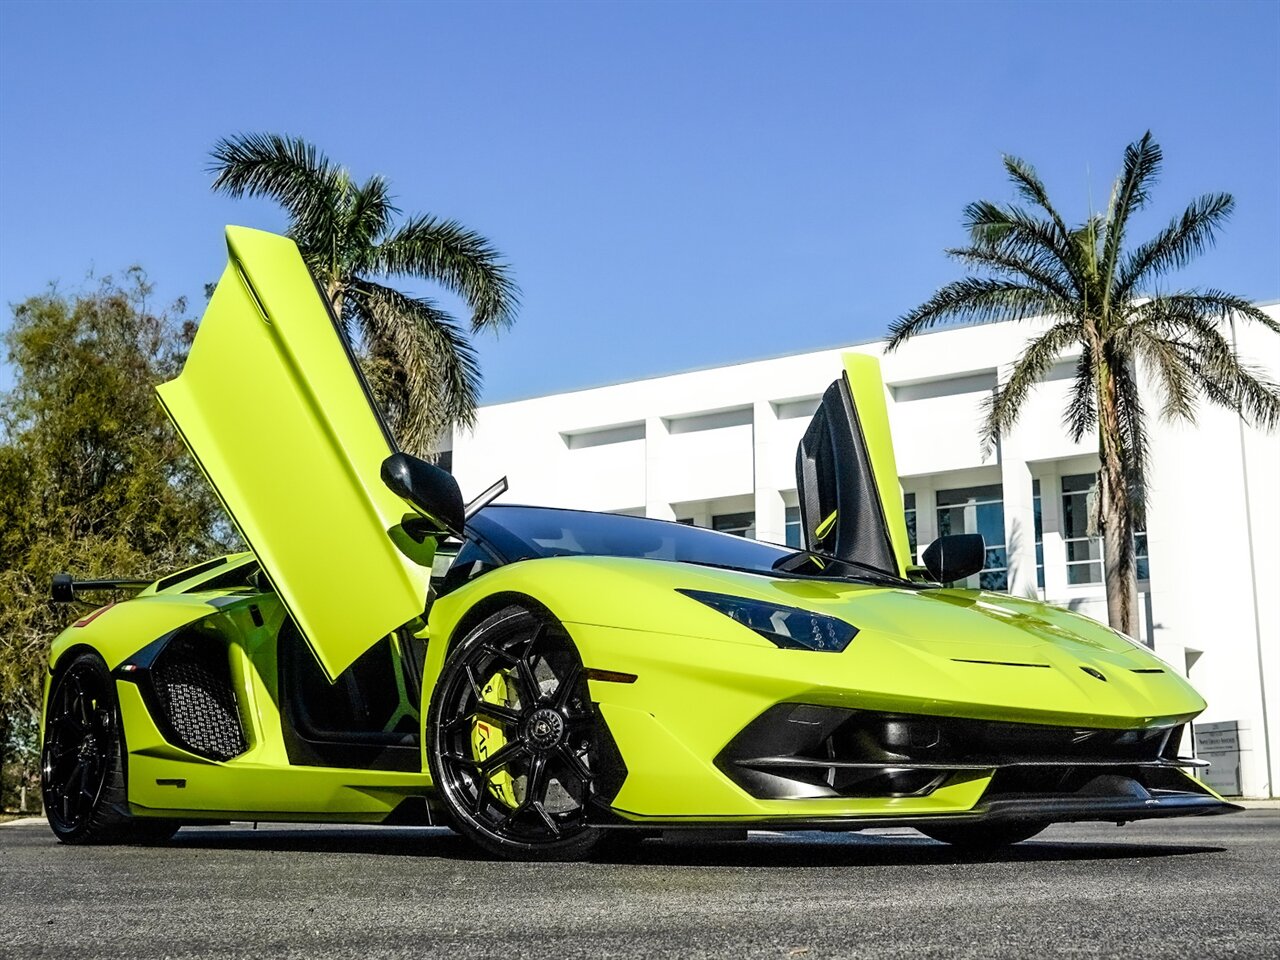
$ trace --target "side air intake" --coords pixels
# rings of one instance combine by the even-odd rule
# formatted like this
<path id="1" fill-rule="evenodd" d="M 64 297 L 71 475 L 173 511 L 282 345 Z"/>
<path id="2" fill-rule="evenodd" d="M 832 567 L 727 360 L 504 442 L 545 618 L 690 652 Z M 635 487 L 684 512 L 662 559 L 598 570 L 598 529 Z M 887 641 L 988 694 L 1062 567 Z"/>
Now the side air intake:
<path id="1" fill-rule="evenodd" d="M 157 704 L 169 729 L 167 733 L 176 745 L 208 759 L 224 761 L 244 753 L 248 746 L 240 717 L 225 647 L 215 639 L 205 636 L 189 634 L 177 636 L 166 645 L 151 668 L 151 679 Z"/>

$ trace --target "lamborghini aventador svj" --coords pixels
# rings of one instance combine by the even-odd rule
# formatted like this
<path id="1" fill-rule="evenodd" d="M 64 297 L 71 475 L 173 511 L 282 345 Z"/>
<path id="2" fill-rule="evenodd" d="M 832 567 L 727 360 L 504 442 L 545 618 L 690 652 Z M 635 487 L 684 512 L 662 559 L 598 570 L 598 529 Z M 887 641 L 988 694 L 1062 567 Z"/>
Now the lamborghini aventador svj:
<path id="1" fill-rule="evenodd" d="M 159 388 L 159 398 L 250 548 L 150 582 L 55 580 L 55 597 L 75 603 L 101 589 L 129 589 L 131 598 L 83 614 L 51 644 L 42 745 L 44 799 L 53 831 L 66 843 L 157 841 L 185 825 L 229 820 L 447 824 L 498 857 L 583 858 L 602 840 L 687 828 L 851 829 L 900 824 L 959 845 L 1020 842 L 1059 820 L 1123 821 L 1234 810 L 1189 772 L 1198 762 L 1179 755 L 1185 726 L 1206 706 L 1184 678 L 1141 645 L 1090 619 L 1028 599 L 952 587 L 984 566 L 980 536 L 945 536 L 912 558 L 877 359 L 849 353 L 798 447 L 796 471 L 805 547 L 795 549 L 651 519 L 503 503 L 501 482 L 467 505 L 451 475 L 400 450 L 372 402 L 351 352 L 293 243 L 265 232 L 228 228 L 229 261 L 180 376 Z"/>

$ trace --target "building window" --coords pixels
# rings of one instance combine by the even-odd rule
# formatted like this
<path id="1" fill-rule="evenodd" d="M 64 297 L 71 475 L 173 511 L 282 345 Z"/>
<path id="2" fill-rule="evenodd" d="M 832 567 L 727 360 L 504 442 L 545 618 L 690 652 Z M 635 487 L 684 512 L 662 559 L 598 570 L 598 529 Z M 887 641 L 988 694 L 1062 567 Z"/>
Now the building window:
<path id="1" fill-rule="evenodd" d="M 1093 501 L 1098 494 L 1097 474 L 1070 475 L 1062 477 L 1063 518 L 1063 533 L 1067 551 L 1068 584 L 1089 584 L 1102 583 L 1104 578 L 1102 537 L 1089 536 L 1089 519 L 1094 507 Z M 1135 508 L 1134 525 L 1134 545 L 1136 578 L 1141 581 L 1149 580 L 1149 562 L 1144 513 L 1140 505 Z"/>
<path id="2" fill-rule="evenodd" d="M 1149 561 L 1147 541 L 1147 535 L 1145 531 L 1140 532 L 1135 529 L 1134 539 L 1135 543 L 1135 556 L 1136 578 L 1140 581 L 1149 581 Z M 1135 527 L 1140 522 L 1135 518 Z"/>
<path id="3" fill-rule="evenodd" d="M 999 483 L 937 492 L 938 532 L 940 536 L 968 533 L 982 533 L 986 547 L 986 562 L 977 579 L 980 587 L 987 590 L 1004 591 L 1008 589 L 1008 576 L 1002 489 Z"/>
<path id="4" fill-rule="evenodd" d="M 712 529 L 745 537 L 749 539 L 755 539 L 754 512 L 749 511 L 736 513 L 717 515 L 712 516 Z"/>
<path id="5" fill-rule="evenodd" d="M 1136 580 L 1141 581 L 1149 581 L 1149 567 L 1148 544 L 1146 529 L 1145 504 L 1141 502 L 1134 504 L 1134 547 Z"/>
<path id="6" fill-rule="evenodd" d="M 1041 481 L 1037 478 L 1033 478 L 1033 503 L 1037 584 L 1042 591 L 1045 587 L 1044 555 L 1043 548 L 1043 527 L 1041 489 Z"/>
<path id="7" fill-rule="evenodd" d="M 785 545 L 798 549 L 802 547 L 803 534 L 799 507 L 787 507 L 785 513 Z"/>
<path id="8" fill-rule="evenodd" d="M 1089 519 L 1097 489 L 1096 474 L 1062 476 L 1061 480 L 1062 488 L 1062 530 L 1067 557 L 1067 583 L 1073 585 L 1101 583 L 1103 579 L 1102 548 L 1101 538 L 1089 535 Z"/>
<path id="9" fill-rule="evenodd" d="M 917 551 L 917 542 L 916 496 L 915 492 L 906 492 L 904 496 L 904 511 L 911 558 L 916 563 Z"/>

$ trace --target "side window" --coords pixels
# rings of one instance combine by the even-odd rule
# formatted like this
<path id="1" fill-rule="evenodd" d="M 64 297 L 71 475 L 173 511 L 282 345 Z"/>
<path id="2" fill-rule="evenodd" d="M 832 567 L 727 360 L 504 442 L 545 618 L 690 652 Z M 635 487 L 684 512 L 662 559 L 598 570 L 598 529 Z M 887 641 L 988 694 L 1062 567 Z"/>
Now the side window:
<path id="1" fill-rule="evenodd" d="M 463 543 L 452 563 L 437 587 L 437 596 L 443 596 L 490 570 L 498 565 L 490 553 L 471 539 L 467 539 Z"/>

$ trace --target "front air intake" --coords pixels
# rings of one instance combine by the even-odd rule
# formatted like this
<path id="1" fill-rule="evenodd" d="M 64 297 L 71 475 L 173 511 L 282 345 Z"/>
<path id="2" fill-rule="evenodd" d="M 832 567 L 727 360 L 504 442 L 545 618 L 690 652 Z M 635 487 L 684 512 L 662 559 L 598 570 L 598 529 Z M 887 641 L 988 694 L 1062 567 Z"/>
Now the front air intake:
<path id="1" fill-rule="evenodd" d="M 1074 789 L 1072 783 L 1089 781 L 1101 774 L 1122 774 L 1201 765 L 1200 761 L 1176 756 L 1181 728 L 1160 726 L 1126 729 L 1102 729 L 863 711 L 806 704 L 778 704 L 747 725 L 717 756 L 717 767 L 751 795 L 760 799 L 909 797 L 927 795 L 954 777 L 997 776 L 1010 790 L 1041 794 Z"/>

